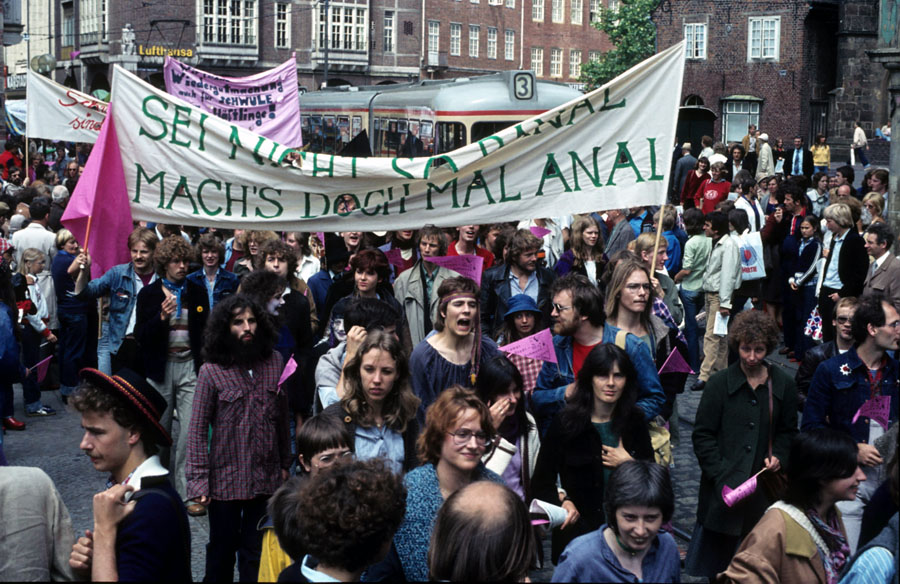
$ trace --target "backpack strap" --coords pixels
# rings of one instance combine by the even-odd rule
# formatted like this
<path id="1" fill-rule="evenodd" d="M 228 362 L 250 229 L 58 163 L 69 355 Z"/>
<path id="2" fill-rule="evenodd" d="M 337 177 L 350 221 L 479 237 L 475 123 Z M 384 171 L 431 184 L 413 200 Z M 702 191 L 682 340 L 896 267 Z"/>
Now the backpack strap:
<path id="1" fill-rule="evenodd" d="M 616 334 L 615 341 L 615 345 L 620 348 L 624 350 L 626 349 L 626 340 L 628 332 L 624 330 L 619 330 Z"/>

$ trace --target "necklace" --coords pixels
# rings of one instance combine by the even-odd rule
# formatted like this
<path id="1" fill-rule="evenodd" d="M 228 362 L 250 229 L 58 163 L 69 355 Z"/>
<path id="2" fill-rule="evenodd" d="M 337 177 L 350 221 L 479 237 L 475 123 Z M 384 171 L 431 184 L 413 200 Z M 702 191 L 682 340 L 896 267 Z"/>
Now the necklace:
<path id="1" fill-rule="evenodd" d="M 635 550 L 629 547 L 623 543 L 620 539 L 618 534 L 615 534 L 615 538 L 617 543 L 621 549 L 629 554 L 632 558 L 636 556 L 639 552 L 639 550 Z"/>

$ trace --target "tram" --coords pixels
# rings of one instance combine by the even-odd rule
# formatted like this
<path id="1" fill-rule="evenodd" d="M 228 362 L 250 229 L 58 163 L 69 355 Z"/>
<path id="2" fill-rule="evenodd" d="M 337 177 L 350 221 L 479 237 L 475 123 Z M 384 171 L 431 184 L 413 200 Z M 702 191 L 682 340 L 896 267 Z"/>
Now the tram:
<path id="1" fill-rule="evenodd" d="M 561 83 L 536 80 L 532 71 L 505 71 L 484 76 L 441 80 L 426 80 L 405 84 L 356 87 L 351 86 L 333 87 L 300 95 L 300 106 L 303 143 L 312 152 L 340 154 L 354 138 L 368 139 L 368 152 L 377 157 L 406 157 L 431 156 L 451 151 L 491 135 L 502 129 L 549 110 L 582 95 L 580 91 Z"/>

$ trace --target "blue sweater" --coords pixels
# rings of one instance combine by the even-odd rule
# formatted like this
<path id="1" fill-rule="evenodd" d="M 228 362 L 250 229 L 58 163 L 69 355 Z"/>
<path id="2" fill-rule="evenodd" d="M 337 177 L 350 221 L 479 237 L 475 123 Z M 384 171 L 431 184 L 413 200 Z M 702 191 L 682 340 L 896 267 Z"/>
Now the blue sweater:
<path id="1" fill-rule="evenodd" d="M 566 547 L 552 576 L 552 582 L 680 582 L 680 558 L 676 544 L 672 536 L 661 531 L 642 560 L 642 577 L 639 581 L 636 576 L 623 568 L 602 534 L 608 525 L 604 524 L 597 530 L 576 538 Z"/>
<path id="2" fill-rule="evenodd" d="M 190 566 L 190 537 L 186 512 L 178 494 L 168 482 L 163 482 L 156 489 L 148 490 L 138 501 L 134 511 L 119 524 L 116 540 L 116 557 L 119 581 L 189 582 L 192 578 Z M 169 491 L 169 497 L 159 491 Z M 177 507 L 173 500 L 178 502 Z"/>

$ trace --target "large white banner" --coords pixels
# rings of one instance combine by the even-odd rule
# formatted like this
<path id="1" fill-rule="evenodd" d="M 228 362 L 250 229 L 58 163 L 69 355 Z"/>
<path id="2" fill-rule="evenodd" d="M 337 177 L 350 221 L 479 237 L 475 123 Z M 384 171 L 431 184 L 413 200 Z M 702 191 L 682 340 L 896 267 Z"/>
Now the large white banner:
<path id="1" fill-rule="evenodd" d="M 134 219 L 177 224 L 238 228 L 318 231 L 415 229 L 427 224 L 447 226 L 548 217 L 616 208 L 664 203 L 682 84 L 683 44 L 679 44 L 641 63 L 597 91 L 452 152 L 429 158 L 354 158 L 299 152 L 215 117 L 149 85 L 118 67 L 113 80 L 112 111 L 128 194 Z M 349 196 L 357 208 L 349 213 L 336 203 Z M 291 165 L 293 157 L 299 157 L 301 168 Z"/>
<path id="2" fill-rule="evenodd" d="M 108 104 L 89 95 L 59 84 L 29 69 L 27 73 L 27 116 L 25 132 L 28 137 L 64 141 L 92 143 L 96 142 L 102 124 L 106 116 Z"/>

